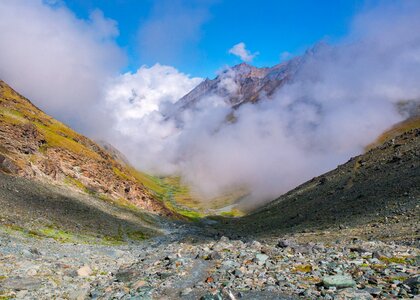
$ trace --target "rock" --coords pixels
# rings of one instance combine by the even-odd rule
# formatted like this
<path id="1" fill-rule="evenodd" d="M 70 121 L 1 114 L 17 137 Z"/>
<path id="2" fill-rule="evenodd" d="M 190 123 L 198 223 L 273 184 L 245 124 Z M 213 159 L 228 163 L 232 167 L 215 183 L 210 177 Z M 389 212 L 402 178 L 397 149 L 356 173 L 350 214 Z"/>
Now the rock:
<path id="1" fill-rule="evenodd" d="M 42 255 L 42 254 L 37 248 L 32 248 L 29 250 L 32 254 L 36 255 L 40 256 L 38 255 Z"/>
<path id="2" fill-rule="evenodd" d="M 37 270 L 33 268 L 31 269 L 30 269 L 26 272 L 26 276 L 27 275 L 31 277 L 36 275 L 37 274 Z"/>
<path id="3" fill-rule="evenodd" d="M 406 285 L 410 287 L 412 291 L 417 291 L 417 293 L 419 292 L 420 288 L 420 276 L 418 275 L 416 276 L 415 276 L 405 280 L 404 283 Z"/>
<path id="4" fill-rule="evenodd" d="M 87 265 L 84 266 L 77 270 L 77 273 L 79 277 L 87 277 L 91 275 L 92 273 L 92 269 Z"/>
<path id="5" fill-rule="evenodd" d="M 285 248 L 291 246 L 291 242 L 288 240 L 279 240 L 277 244 L 277 247 L 281 248 Z"/>
<path id="6" fill-rule="evenodd" d="M 9 278 L 1 282 L 1 287 L 4 289 L 9 289 L 18 291 L 25 290 L 35 290 L 39 288 L 41 286 L 42 282 L 40 279 L 28 277 L 26 278 L 17 277 L 15 278 Z"/>
<path id="7" fill-rule="evenodd" d="M 243 276 L 243 272 L 241 270 L 237 269 L 235 269 L 233 273 L 234 276 L 235 274 L 235 277 L 239 277 L 238 278 Z"/>
<path id="8" fill-rule="evenodd" d="M 204 295 L 199 299 L 201 300 L 223 300 L 223 298 L 221 292 L 217 292 L 216 294 L 212 294 L 208 293 Z"/>
<path id="9" fill-rule="evenodd" d="M 351 276 L 347 275 L 336 275 L 332 276 L 328 276 L 323 278 L 322 281 L 323 285 L 327 287 L 332 287 L 343 288 L 352 287 L 356 286 L 356 282 L 353 280 Z"/>
<path id="10" fill-rule="evenodd" d="M 351 299 L 366 300 L 370 300 L 374 298 L 367 292 L 368 291 L 354 289 L 352 288 L 347 288 L 342 290 L 338 293 L 338 297 L 336 299 Z"/>
<path id="11" fill-rule="evenodd" d="M 379 288 L 373 288 L 367 287 L 363 290 L 374 296 L 379 296 L 381 294 L 382 290 Z"/>
<path id="12" fill-rule="evenodd" d="M 223 257 L 218 253 L 220 252 L 215 251 L 211 252 L 208 256 L 208 259 L 213 260 L 221 259 Z"/>
<path id="13" fill-rule="evenodd" d="M 225 236 L 223 236 L 220 238 L 220 242 L 227 243 L 229 242 L 229 238 Z"/>
<path id="14" fill-rule="evenodd" d="M 261 243 L 257 241 L 253 241 L 250 246 L 251 249 L 253 250 L 260 251 L 262 247 Z"/>
<path id="15" fill-rule="evenodd" d="M 185 288 L 180 294 L 181 296 L 185 296 L 191 293 L 193 290 L 192 288 Z"/>
<path id="16" fill-rule="evenodd" d="M 269 256 L 264 254 L 258 253 L 260 254 L 256 254 L 256 260 L 258 264 L 264 264 L 265 262 L 269 257 Z"/>
<path id="17" fill-rule="evenodd" d="M 132 285 L 132 289 L 136 290 L 148 284 L 147 283 L 147 282 L 143 280 L 139 280 Z"/>
<path id="18" fill-rule="evenodd" d="M 18 166 L 10 159 L 0 154 L 0 170 L 2 170 L 8 173 L 15 174 L 17 174 L 19 171 L 20 170 Z"/>
<path id="19" fill-rule="evenodd" d="M 351 247 L 349 248 L 350 252 L 356 252 L 360 254 L 364 254 L 363 253 L 369 252 L 369 251 L 361 247 Z"/>
<path id="20" fill-rule="evenodd" d="M 89 291 L 89 285 L 85 285 L 81 287 L 80 287 L 69 294 L 69 300 L 84 300 L 88 297 Z"/>

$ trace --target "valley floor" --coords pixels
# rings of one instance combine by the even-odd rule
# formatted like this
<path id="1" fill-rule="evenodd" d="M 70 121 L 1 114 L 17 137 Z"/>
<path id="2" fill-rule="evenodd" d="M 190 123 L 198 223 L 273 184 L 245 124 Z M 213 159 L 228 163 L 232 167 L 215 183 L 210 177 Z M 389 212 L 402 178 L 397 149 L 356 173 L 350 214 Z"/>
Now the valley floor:
<path id="1" fill-rule="evenodd" d="M 146 241 L 120 245 L 92 245 L 72 243 L 62 243 L 50 238 L 29 237 L 18 231 L 0 229 L 0 299 L 197 299 L 339 299 L 406 298 L 413 297 L 419 293 L 419 249 L 411 243 L 400 243 L 365 240 L 360 235 L 364 228 L 309 232 L 257 240 L 249 239 L 233 239 L 217 236 L 213 229 L 179 224 L 173 226 L 168 235 L 156 237 Z"/>

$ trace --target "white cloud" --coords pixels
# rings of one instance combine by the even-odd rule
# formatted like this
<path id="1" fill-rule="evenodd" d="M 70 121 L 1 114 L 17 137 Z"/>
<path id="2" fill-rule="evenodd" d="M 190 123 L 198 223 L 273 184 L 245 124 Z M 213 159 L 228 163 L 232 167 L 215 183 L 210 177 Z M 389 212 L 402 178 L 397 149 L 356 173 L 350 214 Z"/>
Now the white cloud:
<path id="1" fill-rule="evenodd" d="M 106 132 L 105 137 L 109 139 L 115 144 L 124 149 L 128 157 L 140 167 L 151 171 L 168 172 L 173 171 L 170 160 L 173 149 L 169 146 L 169 141 L 178 130 L 173 122 L 165 121 L 165 107 L 174 103 L 201 82 L 202 78 L 193 78 L 180 72 L 173 67 L 157 64 L 151 67 L 142 66 L 136 73 L 126 73 L 114 79 L 107 87 L 105 97 L 105 106 L 113 126 L 111 131 Z M 157 166 L 157 159 L 162 161 L 161 166 Z"/>
<path id="2" fill-rule="evenodd" d="M 106 118 L 100 115 L 100 102 L 104 83 L 118 71 L 124 60 L 124 55 L 114 42 L 114 38 L 119 34 L 115 21 L 105 18 L 99 10 L 93 11 L 88 20 L 79 19 L 63 5 L 57 5 L 53 7 L 40 0 L 29 1 L 19 0 L 2 0 L 0 4 L 0 42 L 2 46 L 0 50 L 0 77 L 49 113 L 61 120 L 84 132 L 94 132 L 103 126 L 102 121 Z"/>
<path id="3" fill-rule="evenodd" d="M 258 53 L 259 52 L 251 53 L 248 49 L 247 51 L 245 43 L 241 42 L 231 47 L 233 48 L 229 49 L 229 53 L 237 56 L 242 60 L 246 62 L 251 62 Z"/>

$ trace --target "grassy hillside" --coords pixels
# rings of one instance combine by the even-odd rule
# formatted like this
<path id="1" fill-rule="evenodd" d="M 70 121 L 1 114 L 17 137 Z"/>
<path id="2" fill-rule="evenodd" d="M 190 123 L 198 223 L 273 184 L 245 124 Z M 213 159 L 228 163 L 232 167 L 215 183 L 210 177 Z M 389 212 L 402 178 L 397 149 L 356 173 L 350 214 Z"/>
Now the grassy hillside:
<path id="1" fill-rule="evenodd" d="M 0 169 L 4 172 L 49 183 L 64 185 L 114 203 L 127 203 L 150 212 L 167 216 L 174 215 L 156 196 L 153 181 L 146 176 L 141 176 L 133 169 L 128 166 L 117 161 L 108 153 L 96 143 L 71 129 L 67 126 L 44 113 L 35 106 L 27 99 L 17 93 L 5 83 L 0 80 Z"/>

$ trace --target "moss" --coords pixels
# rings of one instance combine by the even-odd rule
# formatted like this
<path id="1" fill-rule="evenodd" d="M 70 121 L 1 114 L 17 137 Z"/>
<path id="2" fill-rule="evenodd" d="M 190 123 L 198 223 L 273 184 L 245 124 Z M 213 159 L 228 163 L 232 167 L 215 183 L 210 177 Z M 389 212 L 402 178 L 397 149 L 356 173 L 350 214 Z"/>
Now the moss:
<path id="1" fill-rule="evenodd" d="M 129 167 L 127 168 L 128 172 L 137 180 L 146 187 L 151 190 L 157 194 L 163 195 L 167 193 L 168 190 L 164 183 L 162 182 L 160 178 L 154 176 L 148 175 L 133 168 Z"/>
<path id="2" fill-rule="evenodd" d="M 43 148 L 56 147 L 65 149 L 71 152 L 98 160 L 102 160 L 99 154 L 87 148 L 82 144 L 75 141 L 74 139 L 70 138 L 64 134 L 58 134 L 61 132 L 55 130 L 50 126 L 46 126 L 40 123 L 35 123 L 38 129 L 43 135 L 45 137 L 46 143 Z"/>
<path id="3" fill-rule="evenodd" d="M 166 205 L 169 209 L 185 217 L 191 221 L 196 222 L 197 222 L 204 217 L 206 217 L 204 215 L 196 211 L 186 209 L 173 205 L 173 203 L 169 202 L 167 202 Z"/>
<path id="4" fill-rule="evenodd" d="M 386 267 L 385 265 L 378 264 L 375 264 L 371 265 L 372 270 L 373 269 L 380 270 L 387 268 Z"/>
<path id="5" fill-rule="evenodd" d="M 394 281 L 400 281 L 402 282 L 406 280 L 408 278 L 405 276 L 393 276 L 395 277 L 390 277 L 390 278 L 386 280 L 391 283 Z"/>
<path id="6" fill-rule="evenodd" d="M 222 212 L 220 215 L 224 217 L 232 217 L 232 218 L 244 216 L 244 213 L 241 211 L 237 209 L 232 209 L 231 211 L 227 212 Z"/>
<path id="7" fill-rule="evenodd" d="M 73 186 L 76 187 L 81 190 L 85 192 L 88 192 L 88 190 L 83 184 L 83 183 L 76 179 L 72 177 L 68 176 L 67 176 L 64 181 L 65 183 Z"/>
<path id="8" fill-rule="evenodd" d="M 0 281 L 3 280 L 7 279 L 7 277 L 2 275 L 0 275 Z"/>
<path id="9" fill-rule="evenodd" d="M 114 167 L 113 168 L 112 167 L 114 174 L 121 178 L 121 179 L 128 180 L 132 180 L 129 176 L 118 169 L 119 168 Z"/>
<path id="10" fill-rule="evenodd" d="M 302 273 L 308 273 L 312 271 L 313 269 L 311 265 L 300 265 L 293 267 L 291 271 L 295 273 L 299 272 Z"/>
<path id="11" fill-rule="evenodd" d="M 407 258 L 401 257 L 391 257 L 389 258 L 387 257 L 382 256 L 378 259 L 388 264 L 392 263 L 401 264 L 407 264 Z"/>
<path id="12" fill-rule="evenodd" d="M 103 239 L 103 243 L 106 245 L 115 246 L 122 245 L 124 244 L 124 240 L 119 236 L 105 236 Z"/>
<path id="13" fill-rule="evenodd" d="M 127 233 L 127 237 L 132 240 L 139 241 L 143 240 L 148 238 L 147 235 L 140 231 L 128 231 Z"/>

